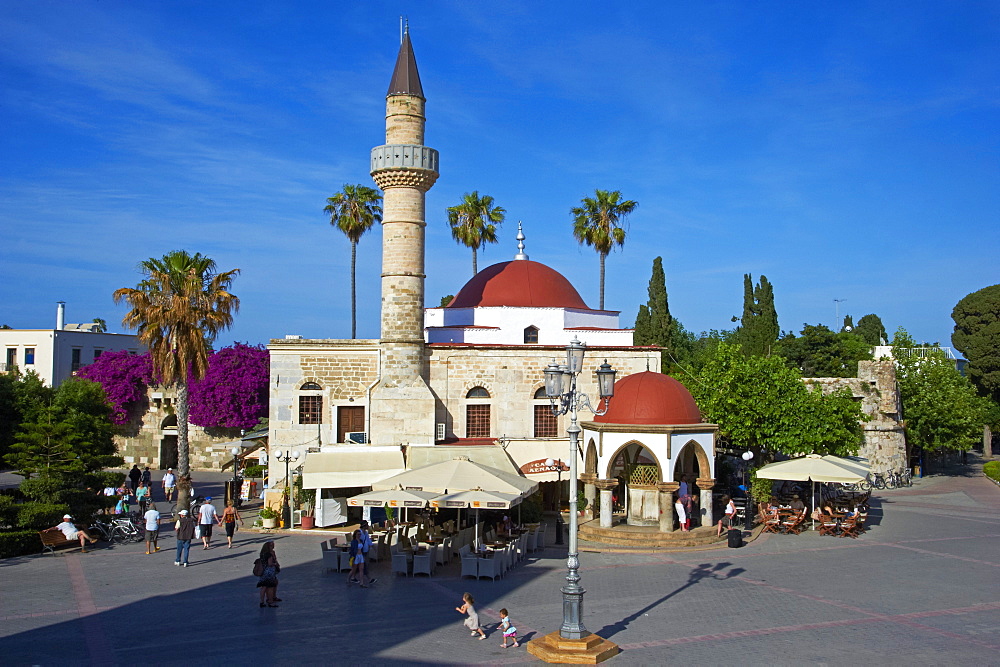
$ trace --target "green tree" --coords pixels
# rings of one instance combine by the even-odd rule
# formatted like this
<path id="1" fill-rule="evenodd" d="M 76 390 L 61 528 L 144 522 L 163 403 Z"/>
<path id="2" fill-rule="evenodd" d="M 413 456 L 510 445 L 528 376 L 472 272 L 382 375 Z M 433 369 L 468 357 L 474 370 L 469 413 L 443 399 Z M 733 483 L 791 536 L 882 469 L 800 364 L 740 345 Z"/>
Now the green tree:
<path id="1" fill-rule="evenodd" d="M 800 336 L 796 337 L 790 333 L 782 337 L 775 349 L 776 353 L 785 359 L 790 367 L 797 369 L 805 377 L 857 377 L 858 360 L 872 359 L 871 350 L 863 340 L 852 332 L 833 333 L 826 325 L 804 325 Z"/>
<path id="2" fill-rule="evenodd" d="M 938 347 L 919 347 L 901 326 L 894 336 L 892 342 L 908 445 L 931 451 L 946 449 L 962 450 L 970 448 L 981 440 L 983 426 L 989 418 L 985 410 L 986 405 L 977 395 L 974 386 L 957 371 L 954 362 Z"/>
<path id="3" fill-rule="evenodd" d="M 750 449 L 759 452 L 793 454 L 812 453 L 846 455 L 857 453 L 862 443 L 861 409 L 845 390 L 824 396 L 820 389 L 807 387 L 797 372 L 784 364 L 779 357 L 745 356 L 738 346 L 719 341 L 712 356 L 695 378 L 683 380 L 699 405 L 704 421 L 718 424 L 721 435 L 738 448 Z"/>
<path id="4" fill-rule="evenodd" d="M 995 402 L 1000 403 L 1000 285 L 994 285 L 979 290 L 962 298 L 953 309 L 952 316 L 955 323 L 952 342 L 968 361 L 967 371 L 970 379 L 983 394 L 991 397 Z"/>
<path id="5" fill-rule="evenodd" d="M 671 348 L 672 319 L 669 309 L 665 278 L 661 257 L 656 257 L 653 262 L 652 274 L 648 284 L 648 294 L 649 298 L 647 304 L 641 306 L 637 316 L 634 334 L 634 345 L 654 345 L 663 348 Z"/>
<path id="6" fill-rule="evenodd" d="M 888 336 L 885 328 L 880 318 L 874 314 L 867 314 L 859 319 L 857 325 L 854 329 L 853 333 L 861 338 L 870 346 L 876 346 L 885 344 L 888 340 Z"/>
<path id="7" fill-rule="evenodd" d="M 763 356 L 770 355 L 780 333 L 774 301 L 773 288 L 765 276 L 761 275 L 758 284 L 754 285 L 751 274 L 744 274 L 744 299 L 743 314 L 740 320 L 740 326 L 737 330 L 737 339 L 745 354 Z"/>
<path id="8" fill-rule="evenodd" d="M 78 461 L 75 446 L 80 439 L 69 422 L 59 418 L 58 411 L 53 405 L 40 411 L 33 420 L 22 423 L 10 452 L 6 457 L 6 461 L 21 475 L 27 479 L 36 476 L 50 478 L 62 473 L 84 472 L 83 464 Z"/>
<path id="9" fill-rule="evenodd" d="M 615 246 L 623 247 L 626 237 L 626 231 L 623 225 L 628 215 L 632 213 L 638 205 L 637 201 L 623 199 L 620 191 L 610 191 L 597 189 L 594 197 L 584 197 L 581 201 L 582 206 L 571 208 L 574 237 L 581 243 L 595 248 L 599 256 L 600 274 L 599 282 L 600 288 L 599 310 L 603 310 L 605 301 L 605 264 L 607 256 Z"/>
<path id="10" fill-rule="evenodd" d="M 840 331 L 843 332 L 850 332 L 854 330 L 855 326 L 851 315 L 845 315 Z"/>
<path id="11" fill-rule="evenodd" d="M 478 273 L 477 260 L 478 249 L 485 243 L 497 243 L 496 233 L 498 226 L 504 222 L 506 210 L 502 207 L 496 205 L 493 196 L 479 194 L 477 190 L 463 195 L 462 203 L 447 209 L 449 223 L 453 238 L 459 243 L 472 249 L 472 270 L 473 276 Z"/>
<path id="12" fill-rule="evenodd" d="M 366 186 L 345 184 L 342 191 L 328 198 L 324 211 L 330 217 L 330 224 L 344 233 L 351 242 L 351 311 L 352 315 L 351 338 L 356 339 L 356 247 L 361 238 L 374 224 L 382 220 L 381 196 L 377 190 Z"/>
<path id="13" fill-rule="evenodd" d="M 239 269 L 218 273 L 215 261 L 198 253 L 192 255 L 180 249 L 158 258 L 151 258 L 140 263 L 139 269 L 145 278 L 134 288 L 120 288 L 113 293 L 115 303 L 126 302 L 131 309 L 123 319 L 124 326 L 137 329 L 138 340 L 149 348 L 155 375 L 167 386 L 175 386 L 177 391 L 178 485 L 178 504 L 185 507 L 189 496 L 188 382 L 203 377 L 207 369 L 209 349 L 216 336 L 232 325 L 234 313 L 239 309 L 239 299 L 229 291 L 232 282 L 239 273 Z"/>
<path id="14" fill-rule="evenodd" d="M 97 331 L 103 333 L 107 332 L 107 325 L 106 321 L 100 318 L 95 318 L 91 321 L 95 324 L 97 324 Z"/>
<path id="15" fill-rule="evenodd" d="M 440 300 L 440 307 L 444 307 L 448 306 L 454 298 L 454 295 L 449 294 L 444 296 Z"/>

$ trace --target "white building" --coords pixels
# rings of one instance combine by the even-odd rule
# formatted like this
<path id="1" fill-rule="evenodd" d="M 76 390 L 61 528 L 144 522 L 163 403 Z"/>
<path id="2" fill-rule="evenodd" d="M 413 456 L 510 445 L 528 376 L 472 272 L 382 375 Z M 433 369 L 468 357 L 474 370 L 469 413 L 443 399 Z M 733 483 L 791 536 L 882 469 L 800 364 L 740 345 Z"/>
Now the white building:
<path id="1" fill-rule="evenodd" d="M 34 370 L 48 386 L 56 387 L 83 366 L 94 362 L 104 352 L 125 350 L 136 354 L 146 351 L 135 335 L 99 332 L 96 323 L 76 324 L 65 324 L 65 302 L 58 302 L 55 329 L 0 329 L 0 349 L 4 350 L 0 372 L 7 372 L 16 367 L 23 372 Z"/>

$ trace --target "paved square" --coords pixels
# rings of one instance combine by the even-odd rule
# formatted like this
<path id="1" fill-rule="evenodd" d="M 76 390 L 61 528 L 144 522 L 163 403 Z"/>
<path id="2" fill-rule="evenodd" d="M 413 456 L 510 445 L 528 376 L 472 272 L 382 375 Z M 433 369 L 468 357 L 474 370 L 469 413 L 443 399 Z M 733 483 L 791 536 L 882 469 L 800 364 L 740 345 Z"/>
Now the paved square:
<path id="1" fill-rule="evenodd" d="M 908 489 L 877 493 L 870 529 L 855 541 L 814 534 L 765 536 L 736 551 L 725 548 L 671 553 L 582 553 L 586 627 L 619 644 L 624 651 L 609 664 L 858 664 L 1000 664 L 1000 488 L 978 474 L 927 477 Z M 369 591 L 346 585 L 346 574 L 324 572 L 316 534 L 276 536 L 281 567 L 280 609 L 259 608 L 251 567 L 265 535 L 239 531 L 235 549 L 226 549 L 224 536 L 207 551 L 195 544 L 189 569 L 173 567 L 173 532 L 167 529 L 160 553 L 146 557 L 143 543 L 52 555 L 0 560 L 0 662 L 6 665 L 106 664 L 511 664 L 537 661 L 522 648 L 502 650 L 495 627 L 500 607 L 508 608 L 522 638 L 529 640 L 559 628 L 565 552 L 551 545 L 499 581 L 460 579 L 455 560 L 430 579 L 392 576 L 387 561 L 373 566 L 379 581 Z M 474 595 L 489 637 L 485 642 L 471 639 L 455 609 L 466 590 Z"/>

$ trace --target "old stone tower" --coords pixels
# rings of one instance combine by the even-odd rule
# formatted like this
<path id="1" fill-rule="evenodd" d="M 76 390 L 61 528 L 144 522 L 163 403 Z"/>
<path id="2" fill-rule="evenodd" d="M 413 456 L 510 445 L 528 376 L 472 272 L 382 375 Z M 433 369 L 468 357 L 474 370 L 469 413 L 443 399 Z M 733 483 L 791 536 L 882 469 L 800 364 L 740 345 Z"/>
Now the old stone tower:
<path id="1" fill-rule="evenodd" d="M 383 443 L 433 443 L 435 402 L 428 385 L 424 357 L 424 296 L 425 194 L 438 178 L 438 151 L 424 146 L 425 100 L 407 29 L 404 35 L 387 95 L 386 112 L 386 144 L 373 149 L 371 155 L 371 176 L 384 193 L 382 230 L 383 234 L 381 288 L 381 335 L 382 359 L 381 378 L 371 395 L 371 441 Z"/>

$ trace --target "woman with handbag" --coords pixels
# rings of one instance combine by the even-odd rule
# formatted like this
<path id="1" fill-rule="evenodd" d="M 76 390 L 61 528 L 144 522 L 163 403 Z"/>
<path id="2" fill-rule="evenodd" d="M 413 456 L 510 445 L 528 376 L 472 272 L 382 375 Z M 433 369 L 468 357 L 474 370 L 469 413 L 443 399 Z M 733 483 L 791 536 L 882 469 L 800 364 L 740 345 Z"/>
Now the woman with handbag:
<path id="1" fill-rule="evenodd" d="M 232 500 L 229 500 L 224 510 L 222 519 L 226 534 L 229 549 L 233 549 L 233 539 L 236 528 L 236 523 L 238 520 L 242 526 L 244 522 L 238 513 Z"/>
<path id="2" fill-rule="evenodd" d="M 268 541 L 262 546 L 259 559 L 255 562 L 254 573 L 260 572 L 257 586 L 260 590 L 260 607 L 279 607 L 275 603 L 281 601 L 276 596 L 278 582 L 277 575 L 281 570 L 275 554 L 273 541 Z"/>

